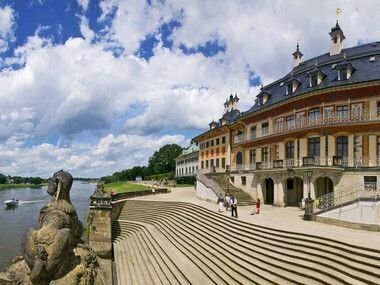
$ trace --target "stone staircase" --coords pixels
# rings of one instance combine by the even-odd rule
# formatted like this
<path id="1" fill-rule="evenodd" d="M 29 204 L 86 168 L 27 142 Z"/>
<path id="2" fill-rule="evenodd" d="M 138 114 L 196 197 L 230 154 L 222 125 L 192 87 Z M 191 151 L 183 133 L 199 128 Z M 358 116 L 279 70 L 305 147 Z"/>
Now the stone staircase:
<path id="1" fill-rule="evenodd" d="M 236 187 L 232 184 L 230 183 L 229 178 L 226 174 L 222 173 L 215 173 L 211 174 L 206 174 L 207 177 L 217 183 L 224 191 L 236 196 L 238 200 L 238 205 L 240 206 L 253 205 L 254 201 L 253 201 L 252 197 L 241 189 Z"/>
<path id="2" fill-rule="evenodd" d="M 380 251 L 348 244 L 331 239 L 269 228 L 247 223 L 221 215 L 194 204 L 179 202 L 165 202 L 128 200 L 125 205 L 118 220 L 113 223 L 113 242 L 118 284 L 235 284 L 380 284 Z"/>

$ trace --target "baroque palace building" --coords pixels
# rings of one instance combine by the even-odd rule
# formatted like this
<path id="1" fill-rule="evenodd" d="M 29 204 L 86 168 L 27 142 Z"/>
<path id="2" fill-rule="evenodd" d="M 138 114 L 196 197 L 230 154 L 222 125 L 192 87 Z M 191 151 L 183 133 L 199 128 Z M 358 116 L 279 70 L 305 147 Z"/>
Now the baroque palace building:
<path id="1" fill-rule="evenodd" d="M 239 97 L 231 95 L 224 105 L 225 109 L 223 117 L 217 122 L 211 122 L 208 131 L 193 139 L 199 143 L 199 169 L 201 173 L 220 172 L 227 172 L 233 184 L 248 193 L 254 198 L 261 198 L 265 203 L 280 206 L 296 206 L 309 195 L 314 198 L 355 185 L 366 187 L 375 187 L 380 177 L 380 42 L 376 42 L 349 48 L 343 49 L 344 34 L 338 23 L 330 31 L 331 43 L 330 52 L 303 62 L 299 45 L 293 55 L 294 68 L 284 77 L 268 85 L 262 87 L 252 107 L 244 112 L 240 112 L 238 106 Z"/>

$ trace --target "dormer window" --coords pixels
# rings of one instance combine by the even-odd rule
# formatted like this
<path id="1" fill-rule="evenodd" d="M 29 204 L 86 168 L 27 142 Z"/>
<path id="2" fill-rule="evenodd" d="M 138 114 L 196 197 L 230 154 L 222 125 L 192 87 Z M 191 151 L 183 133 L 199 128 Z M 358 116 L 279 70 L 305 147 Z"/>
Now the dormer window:
<path id="1" fill-rule="evenodd" d="M 352 75 L 355 69 L 354 68 L 349 62 L 345 61 L 343 61 L 335 66 L 336 71 L 337 69 L 338 75 L 338 81 L 348 80 Z"/>
<path id="2" fill-rule="evenodd" d="M 338 79 L 339 81 L 343 80 L 347 80 L 348 79 L 347 72 L 347 68 L 343 68 L 343 69 L 338 70 Z"/>
<path id="3" fill-rule="evenodd" d="M 314 87 L 318 85 L 318 75 L 316 74 L 310 77 L 310 87 Z"/>
<path id="4" fill-rule="evenodd" d="M 285 93 L 286 95 L 290 95 L 290 94 L 294 93 L 301 84 L 301 82 L 300 80 L 295 78 L 292 78 L 286 82 L 286 88 Z"/>
<path id="5" fill-rule="evenodd" d="M 290 83 L 286 85 L 286 95 L 288 95 L 292 93 L 293 93 L 293 85 L 294 84 Z"/>
<path id="6" fill-rule="evenodd" d="M 315 87 L 319 85 L 322 82 L 325 75 L 318 67 L 315 67 L 312 71 L 308 72 L 309 80 L 309 87 Z"/>

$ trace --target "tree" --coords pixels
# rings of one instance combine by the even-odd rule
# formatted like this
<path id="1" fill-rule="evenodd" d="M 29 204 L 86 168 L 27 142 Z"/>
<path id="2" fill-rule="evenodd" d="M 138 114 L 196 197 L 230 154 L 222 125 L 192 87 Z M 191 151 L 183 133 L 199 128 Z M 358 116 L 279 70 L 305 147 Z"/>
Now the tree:
<path id="1" fill-rule="evenodd" d="M 6 184 L 7 180 L 7 176 L 4 175 L 0 173 L 0 184 Z"/>
<path id="2" fill-rule="evenodd" d="M 182 149 L 179 145 L 175 144 L 167 144 L 159 149 L 159 150 L 154 152 L 153 156 L 149 158 L 149 164 L 148 168 L 150 169 L 152 174 L 157 174 L 170 172 L 175 171 L 175 158 L 181 154 L 182 153 Z"/>

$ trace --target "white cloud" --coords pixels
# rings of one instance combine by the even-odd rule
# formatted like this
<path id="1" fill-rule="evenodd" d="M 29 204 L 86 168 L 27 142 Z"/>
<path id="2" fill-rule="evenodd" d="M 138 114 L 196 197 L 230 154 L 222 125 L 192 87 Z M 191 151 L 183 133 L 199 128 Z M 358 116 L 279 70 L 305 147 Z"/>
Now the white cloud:
<path id="1" fill-rule="evenodd" d="M 90 0 L 78 0 L 78 4 L 81 6 L 84 11 L 86 11 L 88 9 L 89 1 Z"/>
<path id="2" fill-rule="evenodd" d="M 98 143 L 94 145 L 82 143 L 75 143 L 70 147 L 60 147 L 45 143 L 28 148 L 22 147 L 24 138 L 20 137 L 12 137 L 4 144 L 0 145 L 0 151 L 1 155 L 0 164 L 0 172 L 9 175 L 35 176 L 50 177 L 53 172 L 60 169 L 65 169 L 77 177 L 98 177 L 111 174 L 116 171 L 132 167 L 138 165 L 147 165 L 148 159 L 157 149 L 166 144 L 171 143 L 175 143 L 185 146 L 189 141 L 180 135 L 171 136 L 167 135 L 158 137 L 154 136 L 123 135 L 115 136 L 111 134 L 104 137 Z"/>
<path id="3" fill-rule="evenodd" d="M 8 43 L 15 40 L 14 36 L 15 20 L 15 13 L 13 9 L 9 6 L 3 6 L 5 7 L 0 7 L 0 52 L 5 52 L 8 48 Z"/>
<path id="4" fill-rule="evenodd" d="M 84 16 L 80 16 L 80 31 L 84 38 L 71 38 L 59 45 L 37 33 L 15 51 L 15 57 L 3 59 L 2 64 L 24 64 L 21 69 L 0 72 L 0 153 L 0 170 L 9 174 L 24 173 L 36 174 L 62 168 L 71 169 L 79 176 L 90 176 L 94 173 L 106 174 L 147 160 L 147 156 L 161 144 L 186 141 L 182 135 L 155 137 L 154 132 L 183 134 L 183 130 L 206 129 L 210 121 L 221 116 L 225 99 L 231 93 L 238 93 L 241 99 L 241 110 L 247 110 L 253 103 L 259 87 L 249 87 L 248 74 L 251 70 L 267 84 L 289 72 L 297 39 L 301 39 L 301 49 L 306 59 L 328 51 L 330 42 L 328 33 L 335 22 L 335 7 L 331 7 L 331 1 L 180 1 L 153 1 L 151 6 L 145 1 L 128 1 L 106 0 L 99 3 L 102 13 L 98 20 L 108 26 L 101 33 L 95 34 Z M 380 9 L 376 1 L 367 1 L 359 4 L 354 1 L 337 1 L 338 5 L 343 9 L 340 24 L 346 35 L 345 46 L 351 46 L 359 42 L 374 41 L 380 39 L 380 32 L 376 19 Z M 148 60 L 136 57 L 141 41 L 153 34 L 160 40 L 159 27 L 174 18 L 182 23 L 171 36 L 173 49 L 164 48 L 161 41 L 155 46 L 152 57 Z M 181 44 L 194 49 L 216 39 L 227 49 L 213 57 L 206 57 L 200 53 L 187 55 L 180 48 Z M 0 8 L 0 42 L 13 34 L 15 14 L 11 7 Z M 58 146 L 43 144 L 31 147 L 26 142 L 31 138 L 52 136 L 57 136 L 63 143 Z M 112 53 L 114 45 L 124 47 L 124 52 L 116 58 Z M 85 11 L 88 7 L 88 1 L 79 1 Z M 93 143 L 87 142 L 84 134 L 92 137 Z"/>

